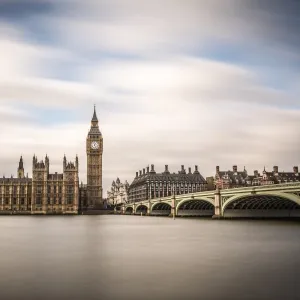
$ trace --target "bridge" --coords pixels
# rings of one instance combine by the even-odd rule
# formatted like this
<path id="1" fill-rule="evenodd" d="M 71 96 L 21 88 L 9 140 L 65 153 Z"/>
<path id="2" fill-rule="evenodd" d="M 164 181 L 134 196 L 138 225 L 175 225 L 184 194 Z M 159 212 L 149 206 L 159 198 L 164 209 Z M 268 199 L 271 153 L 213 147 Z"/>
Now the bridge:
<path id="1" fill-rule="evenodd" d="M 300 217 L 300 182 L 287 183 L 227 189 L 206 191 L 187 194 L 175 195 L 167 197 L 150 199 L 134 203 L 130 203 L 124 204 L 121 208 L 121 214 L 127 214 L 173 216 L 210 216 L 216 218 L 253 217 Z"/>

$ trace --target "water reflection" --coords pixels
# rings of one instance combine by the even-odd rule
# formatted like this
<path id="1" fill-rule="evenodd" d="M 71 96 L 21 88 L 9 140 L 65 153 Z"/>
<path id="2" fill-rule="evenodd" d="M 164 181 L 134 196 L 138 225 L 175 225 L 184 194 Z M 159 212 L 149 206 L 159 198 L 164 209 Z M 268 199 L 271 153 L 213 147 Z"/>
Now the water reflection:
<path id="1" fill-rule="evenodd" d="M 207 219 L 177 219 L 153 217 L 127 216 L 24 217 L 14 216 L 0 217 L 0 229 L 1 237 L 0 276 L 1 299 L 206 299 L 300 299 L 300 251 L 299 222 L 241 220 L 229 221 L 219 221 Z"/>

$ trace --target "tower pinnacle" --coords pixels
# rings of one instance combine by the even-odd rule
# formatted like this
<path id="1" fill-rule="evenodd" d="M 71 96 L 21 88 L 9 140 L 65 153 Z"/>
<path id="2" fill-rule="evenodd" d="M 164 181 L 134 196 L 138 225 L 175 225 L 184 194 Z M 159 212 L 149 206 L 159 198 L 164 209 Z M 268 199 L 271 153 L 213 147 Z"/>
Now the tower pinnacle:
<path id="1" fill-rule="evenodd" d="M 98 122 L 97 116 L 96 113 L 96 105 L 94 105 L 94 111 L 92 119 L 92 122 Z"/>
<path id="2" fill-rule="evenodd" d="M 21 155 L 18 168 L 17 172 L 18 174 L 18 178 L 24 178 L 24 170 L 23 159 Z"/>

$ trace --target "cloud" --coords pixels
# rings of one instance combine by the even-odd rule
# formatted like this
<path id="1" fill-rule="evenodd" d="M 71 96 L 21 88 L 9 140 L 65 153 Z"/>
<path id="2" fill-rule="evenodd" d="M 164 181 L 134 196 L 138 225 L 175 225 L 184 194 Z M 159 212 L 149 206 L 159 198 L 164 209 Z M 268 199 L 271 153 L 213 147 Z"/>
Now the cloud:
<path id="1" fill-rule="evenodd" d="M 287 170 L 298 164 L 299 132 L 294 128 L 299 128 L 300 111 L 280 107 L 280 102 L 285 102 L 289 95 L 280 91 L 271 91 L 263 86 L 259 85 L 254 74 L 244 69 L 233 65 L 210 61 L 183 57 L 177 57 L 166 62 L 157 61 L 132 63 L 109 61 L 94 71 L 87 69 L 86 76 L 91 85 L 102 90 L 108 105 L 111 101 L 109 112 L 103 111 L 101 103 L 97 105 L 101 129 L 104 139 L 103 169 L 104 173 L 104 190 L 108 189 L 111 182 L 118 176 L 123 180 L 131 181 L 136 171 L 154 163 L 157 171 L 162 171 L 165 164 L 169 165 L 172 172 L 177 172 L 182 164 L 192 167 L 197 164 L 204 176 L 213 175 L 215 165 L 220 165 L 222 169 L 229 169 L 234 163 L 241 167 L 245 165 L 250 173 L 255 169 L 261 170 L 265 164 L 270 169 L 274 163 Z M 10 173 L 21 152 L 29 166 L 34 152 L 41 159 L 47 152 L 51 161 L 51 171 L 61 171 L 62 167 L 61 161 L 64 153 L 71 159 L 78 153 L 80 161 L 80 179 L 85 182 L 86 173 L 85 139 L 87 134 L 92 113 L 92 105 L 84 110 L 85 119 L 76 122 L 47 126 L 37 126 L 31 123 L 20 127 L 20 123 L 7 118 L 6 122 L 2 122 L 2 134 L 0 138 L 3 142 L 1 157 L 10 157 L 10 164 L 3 164 L 3 171 Z M 13 102 L 5 114 L 14 113 Z M 133 92 L 116 94 L 116 89 Z M 6 149 L 11 149 L 9 156 Z"/>
<path id="2" fill-rule="evenodd" d="M 86 1 L 53 1 L 50 14 L 42 13 L 39 9 L 27 10 L 28 19 L 0 23 L 0 68 L 0 158 L 1 172 L 9 176 L 16 171 L 19 155 L 23 155 L 26 169 L 31 175 L 31 160 L 34 153 L 42 160 L 47 152 L 50 158 L 51 172 L 61 172 L 64 152 L 71 161 L 78 153 L 80 165 L 80 180 L 86 181 L 85 141 L 92 115 L 93 103 L 97 103 L 97 109 L 104 140 L 103 169 L 103 186 L 105 191 L 116 177 L 131 182 L 137 171 L 153 163 L 157 171 L 163 171 L 165 163 L 169 165 L 171 172 L 177 172 L 182 164 L 186 167 L 197 165 L 204 176 L 214 175 L 215 165 L 220 165 L 221 169 L 229 169 L 235 163 L 241 168 L 245 165 L 250 174 L 254 169 L 262 170 L 264 165 L 270 169 L 275 164 L 286 171 L 300 164 L 298 152 L 299 146 L 299 78 L 296 28 L 280 32 L 276 30 L 287 20 L 277 11 L 267 12 L 240 1 L 165 1 L 163 6 L 157 1 Z M 222 62 L 224 51 L 230 47 L 238 51 L 250 52 L 255 48 L 254 60 L 258 65 L 249 65 L 231 60 Z M 220 44 L 225 47 L 218 57 L 201 55 Z M 46 33 L 43 42 L 39 42 L 38 29 Z M 269 68 L 263 67 L 266 55 L 270 56 Z M 69 79 L 65 71 L 76 73 L 74 78 Z M 297 24 L 298 18 L 291 12 L 292 21 Z M 279 61 L 272 70 L 271 61 Z M 284 88 L 280 85 L 275 82 L 282 81 Z"/>
<path id="3" fill-rule="evenodd" d="M 82 49 L 93 51 L 125 53 L 133 53 L 137 55 L 156 57 L 172 53 L 193 52 L 201 50 L 207 44 L 215 40 L 240 45 L 244 44 L 250 47 L 257 44 L 264 45 L 271 53 L 274 48 L 284 48 L 286 52 L 292 49 L 295 53 L 300 42 L 297 26 L 300 22 L 296 12 L 300 10 L 300 6 L 294 1 L 288 1 L 289 5 L 268 0 L 266 4 L 237 0 L 217 1 L 181 0 L 164 1 L 163 7 L 160 1 L 156 0 L 149 2 L 134 0 L 99 1 L 87 0 L 83 5 L 81 1 L 65 2 L 60 14 L 46 19 L 50 27 L 54 26 L 57 31 L 57 37 L 61 43 Z"/>

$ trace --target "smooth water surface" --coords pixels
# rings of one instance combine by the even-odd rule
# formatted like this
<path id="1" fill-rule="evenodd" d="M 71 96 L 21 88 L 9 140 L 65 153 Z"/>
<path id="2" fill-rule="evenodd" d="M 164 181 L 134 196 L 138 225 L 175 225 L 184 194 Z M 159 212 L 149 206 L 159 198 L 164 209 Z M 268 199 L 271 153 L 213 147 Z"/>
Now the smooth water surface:
<path id="1" fill-rule="evenodd" d="M 208 219 L 175 219 L 158 217 L 126 216 L 44 216 L 40 217 L 20 216 L 1 216 L 0 221 L 0 299 L 129 299 L 204 299 L 256 299 L 300 299 L 300 223 L 280 221 L 262 221 L 250 220 L 220 221 Z"/>

